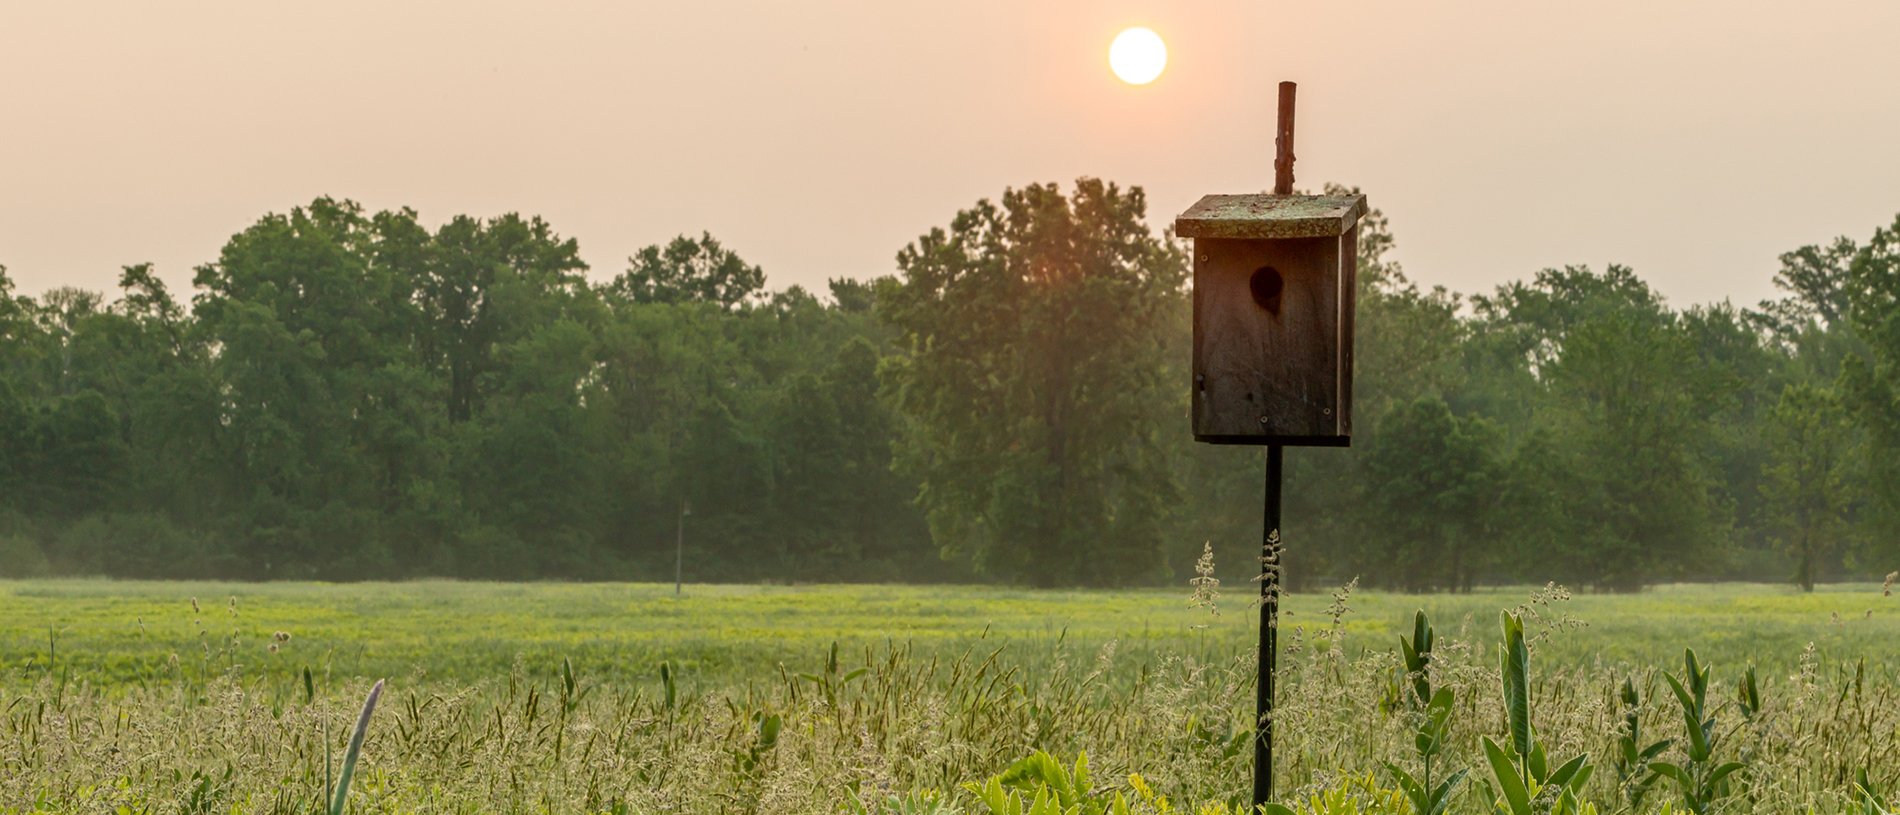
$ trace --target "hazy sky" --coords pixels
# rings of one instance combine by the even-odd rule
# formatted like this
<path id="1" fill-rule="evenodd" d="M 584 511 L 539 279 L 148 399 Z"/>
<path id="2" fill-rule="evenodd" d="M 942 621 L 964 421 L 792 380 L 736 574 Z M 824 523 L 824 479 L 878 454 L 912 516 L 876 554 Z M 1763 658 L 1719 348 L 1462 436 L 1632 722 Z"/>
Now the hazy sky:
<path id="1" fill-rule="evenodd" d="M 1900 2 L 1300 2 L 873 0 L 554 2 L 100 2 L 0 0 L 0 259 L 27 294 L 60 284 L 110 289 L 122 264 L 151 260 L 180 290 L 229 236 L 261 216 L 329 194 L 377 208 L 412 206 L 431 224 L 455 214 L 539 213 L 579 242 L 596 278 L 611 278 L 638 247 L 706 229 L 767 271 L 769 286 L 890 273 L 902 245 L 1005 186 L 1091 175 L 1146 188 L 1157 230 L 1202 193 L 1255 191 L 1271 185 L 1271 101 L 1278 79 L 1300 82 L 1298 181 L 1358 184 L 1391 219 L 1410 275 L 1469 293 L 1564 263 L 1629 263 L 1679 305 L 1728 297 L 1747 305 L 1769 295 L 1778 253 L 1845 233 L 1860 240 L 1900 211 Z M 1108 42 L 1130 24 L 1153 27 L 1170 46 L 1169 68 L 1152 86 L 1123 86 L 1107 69 Z"/>

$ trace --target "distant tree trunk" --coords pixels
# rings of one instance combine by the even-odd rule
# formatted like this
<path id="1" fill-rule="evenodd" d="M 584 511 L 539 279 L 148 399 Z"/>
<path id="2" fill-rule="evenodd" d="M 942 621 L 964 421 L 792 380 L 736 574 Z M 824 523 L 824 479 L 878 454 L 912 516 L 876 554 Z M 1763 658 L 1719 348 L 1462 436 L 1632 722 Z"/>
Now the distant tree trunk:
<path id="1" fill-rule="evenodd" d="M 1454 545 L 1450 565 L 1450 580 L 1445 588 L 1451 592 L 1457 592 L 1465 582 L 1465 572 L 1463 564 L 1464 558 L 1464 547 Z"/>
<path id="2" fill-rule="evenodd" d="M 1796 581 L 1803 593 L 1811 593 L 1814 589 L 1814 545 L 1811 531 L 1803 530 L 1801 534 L 1801 544 L 1796 577 Z"/>

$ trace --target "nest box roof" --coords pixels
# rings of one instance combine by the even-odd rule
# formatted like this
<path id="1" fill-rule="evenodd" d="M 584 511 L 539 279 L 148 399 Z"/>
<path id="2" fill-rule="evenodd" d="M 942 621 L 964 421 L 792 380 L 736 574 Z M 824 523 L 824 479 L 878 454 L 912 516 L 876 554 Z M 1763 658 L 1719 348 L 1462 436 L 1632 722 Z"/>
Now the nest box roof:
<path id="1" fill-rule="evenodd" d="M 1305 195 L 1242 194 L 1238 195 L 1207 195 L 1175 219 L 1176 236 L 1195 238 L 1268 239 L 1330 237 L 1345 234 L 1367 210 L 1366 197 L 1362 195 L 1337 196 Z"/>

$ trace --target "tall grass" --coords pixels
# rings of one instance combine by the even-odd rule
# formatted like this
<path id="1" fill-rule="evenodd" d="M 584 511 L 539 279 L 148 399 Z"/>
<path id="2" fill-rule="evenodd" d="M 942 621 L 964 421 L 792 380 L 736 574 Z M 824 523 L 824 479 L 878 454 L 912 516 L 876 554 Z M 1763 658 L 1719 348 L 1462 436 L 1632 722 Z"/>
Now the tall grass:
<path id="1" fill-rule="evenodd" d="M 1144 800 L 1240 805 L 1248 793 L 1254 655 L 1247 650 L 1126 653 L 1115 641 L 1086 647 L 1059 638 L 1052 643 L 976 641 L 953 653 L 926 653 L 906 644 L 820 648 L 768 675 L 711 689 L 649 683 L 524 662 L 486 681 L 437 680 L 418 674 L 392 680 L 367 732 L 348 792 L 352 812 L 831 813 L 927 801 L 943 810 L 984 811 L 969 788 L 1040 749 L 1068 759 L 1086 754 L 1096 787 Z M 1306 811 L 1410 811 L 1388 766 L 1416 764 L 1420 720 L 1406 700 L 1422 677 L 1451 700 L 1435 740 L 1434 773 L 1490 777 L 1481 739 L 1504 744 L 1521 727 L 1551 756 L 1585 755 L 1607 770 L 1633 720 L 1644 740 L 1675 739 L 1652 759 L 1679 767 L 1689 762 L 1683 712 L 1662 666 L 1608 662 L 1553 664 L 1539 656 L 1579 633 L 1559 593 L 1544 593 L 1516 609 L 1523 625 L 1525 719 L 1512 722 L 1494 628 L 1464 625 L 1434 634 L 1424 678 L 1410 670 L 1398 637 L 1348 646 L 1349 596 L 1286 635 L 1276 727 L 1279 786 Z M 131 687 L 99 686 L 49 670 L 10 670 L 0 685 L 0 811 L 309 813 L 341 799 L 343 784 L 330 785 L 331 756 L 343 749 L 369 683 L 307 678 L 288 683 L 229 660 L 206 678 L 185 670 Z M 1780 661 L 1791 670 L 1761 674 L 1744 693 L 1747 663 L 1708 663 L 1703 714 L 1721 734 L 1722 760 L 1745 761 L 1710 812 L 1866 812 L 1859 789 L 1900 789 L 1900 714 L 1893 677 L 1859 662 L 1826 662 L 1810 651 Z M 1681 796 L 1660 784 L 1634 809 L 1620 773 L 1598 771 L 1576 793 L 1604 813 L 1682 806 Z M 1490 812 L 1496 799 L 1491 787 L 1468 781 L 1449 792 L 1444 812 Z M 642 669 L 659 681 L 660 664 Z"/>

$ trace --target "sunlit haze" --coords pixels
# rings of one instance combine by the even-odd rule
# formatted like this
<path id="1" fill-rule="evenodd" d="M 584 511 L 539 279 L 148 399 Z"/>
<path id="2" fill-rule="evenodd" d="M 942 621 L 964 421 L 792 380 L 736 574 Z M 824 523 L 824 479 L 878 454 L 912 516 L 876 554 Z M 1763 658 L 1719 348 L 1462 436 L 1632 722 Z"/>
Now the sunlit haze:
<path id="1" fill-rule="evenodd" d="M 1416 279 L 1473 292 L 1559 264 L 1626 262 L 1680 305 L 1728 297 L 1748 305 L 1770 294 L 1777 253 L 1891 221 L 1900 184 L 1898 3 L 1762 4 L 1708 2 L 1271 4 L 1254 2 L 885 3 L 818 0 L 798 3 L 9 3 L 0 14 L 0 260 L 28 295 L 59 284 L 109 290 L 121 265 L 151 260 L 175 287 L 255 218 L 329 194 L 377 208 L 412 206 L 431 224 L 457 214 L 537 213 L 579 242 L 597 280 L 613 276 L 638 247 L 705 230 L 766 270 L 771 287 L 892 273 L 897 249 L 976 200 L 1015 185 L 1092 175 L 1146 188 L 1157 229 L 1202 193 L 1255 191 L 1270 186 L 1274 83 L 1299 82 L 1299 185 L 1358 184 L 1391 219 L 1404 265 Z M 1132 24 L 1162 33 L 1171 53 L 1163 80 L 1135 88 L 1103 68 L 1106 45 Z"/>

